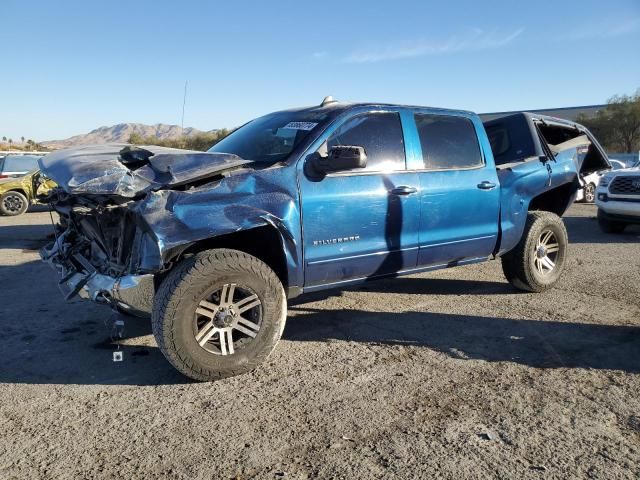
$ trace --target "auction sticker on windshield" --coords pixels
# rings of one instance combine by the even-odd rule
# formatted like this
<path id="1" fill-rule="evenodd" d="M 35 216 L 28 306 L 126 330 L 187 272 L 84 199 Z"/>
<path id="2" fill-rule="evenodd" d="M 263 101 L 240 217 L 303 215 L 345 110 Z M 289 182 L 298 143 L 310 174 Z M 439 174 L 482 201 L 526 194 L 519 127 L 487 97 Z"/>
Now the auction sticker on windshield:
<path id="1" fill-rule="evenodd" d="M 316 125 L 317 127 L 317 123 L 311 122 L 291 122 L 281 128 L 287 129 L 291 129 L 308 131 L 312 130 Z"/>

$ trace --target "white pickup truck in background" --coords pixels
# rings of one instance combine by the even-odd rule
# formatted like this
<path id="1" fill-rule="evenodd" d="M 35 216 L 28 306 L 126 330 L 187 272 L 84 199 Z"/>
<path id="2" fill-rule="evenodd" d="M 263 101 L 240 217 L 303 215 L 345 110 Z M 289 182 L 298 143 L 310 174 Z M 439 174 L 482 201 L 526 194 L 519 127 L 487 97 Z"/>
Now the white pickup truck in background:
<path id="1" fill-rule="evenodd" d="M 630 224 L 640 224 L 640 161 L 634 166 L 630 168 L 611 171 L 601 177 L 596 192 L 596 204 L 598 208 L 598 221 L 601 228 L 605 233 L 620 233 Z"/>

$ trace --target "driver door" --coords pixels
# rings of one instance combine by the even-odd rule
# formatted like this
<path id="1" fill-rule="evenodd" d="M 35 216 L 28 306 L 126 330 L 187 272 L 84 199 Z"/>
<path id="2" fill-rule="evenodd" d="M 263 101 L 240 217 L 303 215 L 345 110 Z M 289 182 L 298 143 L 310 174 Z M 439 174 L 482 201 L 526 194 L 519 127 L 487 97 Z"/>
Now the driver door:
<path id="1" fill-rule="evenodd" d="M 327 150 L 337 145 L 362 146 L 367 156 L 367 167 L 360 169 L 331 173 L 321 178 L 311 178 L 303 168 L 300 173 L 305 273 L 305 291 L 311 291 L 322 286 L 387 275 L 415 267 L 417 260 L 419 224 L 419 182 L 417 174 L 406 170 L 405 143 L 400 116 L 397 111 L 385 110 L 357 114 L 345 120 L 325 137 Z"/>

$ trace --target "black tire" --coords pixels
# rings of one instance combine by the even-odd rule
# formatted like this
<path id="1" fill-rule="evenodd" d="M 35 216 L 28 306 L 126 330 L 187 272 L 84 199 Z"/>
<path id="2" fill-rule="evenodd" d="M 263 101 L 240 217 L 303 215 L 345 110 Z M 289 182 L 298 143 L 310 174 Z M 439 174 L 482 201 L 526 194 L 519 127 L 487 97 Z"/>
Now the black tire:
<path id="1" fill-rule="evenodd" d="M 626 223 L 607 219 L 599 208 L 597 216 L 598 222 L 601 229 L 604 233 L 615 234 L 622 233 L 625 229 L 627 225 Z"/>
<path id="2" fill-rule="evenodd" d="M 595 184 L 591 183 L 590 183 L 586 185 L 585 186 L 583 190 L 584 202 L 587 203 L 593 203 L 595 200 L 595 196 L 596 188 Z"/>
<path id="3" fill-rule="evenodd" d="M 551 212 L 541 211 L 533 211 L 528 214 L 524 231 L 519 243 L 514 249 L 502 256 L 502 266 L 506 279 L 516 288 L 524 291 L 535 292 L 542 292 L 550 288 L 559 280 L 565 264 L 567 254 L 568 238 L 565 226 L 561 218 Z M 550 243 L 542 251 L 538 244 L 551 231 Z M 545 263 L 546 259 L 553 265 L 550 269 Z"/>
<path id="4" fill-rule="evenodd" d="M 17 191 L 8 191 L 0 196 L 0 213 L 7 216 L 15 216 L 23 214 L 29 208 L 29 202 L 25 195 Z"/>
<path id="5" fill-rule="evenodd" d="M 210 381 L 241 374 L 252 370 L 265 361 L 280 339 L 286 322 L 287 304 L 284 289 L 277 275 L 262 261 L 246 253 L 228 249 L 215 249 L 202 252 L 186 259 L 175 267 L 163 281 L 155 297 L 152 315 L 152 329 L 159 348 L 172 365 L 186 376 L 199 381 Z M 260 318 L 253 323 L 257 330 L 244 328 L 242 324 L 234 327 L 225 323 L 250 314 L 256 318 L 256 311 Z M 248 294 L 243 300 L 228 304 L 234 307 L 220 317 L 217 308 L 224 309 L 222 297 L 227 295 L 230 290 L 231 302 L 236 295 Z M 231 338 L 231 347 L 227 336 L 218 331 L 210 340 L 196 339 L 208 325 L 210 332 L 218 327 L 228 330 Z M 260 304 L 243 314 L 240 303 L 255 296 Z M 195 311 L 203 311 L 205 302 L 210 302 L 205 309 L 211 308 L 212 317 L 204 317 Z M 256 336 L 251 337 L 234 328 L 249 330 Z M 220 294 L 217 306 L 212 295 Z M 233 337 L 241 337 L 238 341 Z M 198 343 L 204 340 L 204 345 Z"/>

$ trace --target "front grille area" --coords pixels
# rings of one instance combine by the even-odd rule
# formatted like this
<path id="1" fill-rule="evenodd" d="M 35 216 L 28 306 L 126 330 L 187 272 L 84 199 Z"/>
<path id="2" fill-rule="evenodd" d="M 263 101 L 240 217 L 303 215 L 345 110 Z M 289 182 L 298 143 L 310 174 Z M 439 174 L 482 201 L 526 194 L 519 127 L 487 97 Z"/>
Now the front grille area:
<path id="1" fill-rule="evenodd" d="M 610 193 L 614 194 L 625 195 L 640 195 L 640 176 L 617 176 L 612 182 L 609 188 Z"/>

